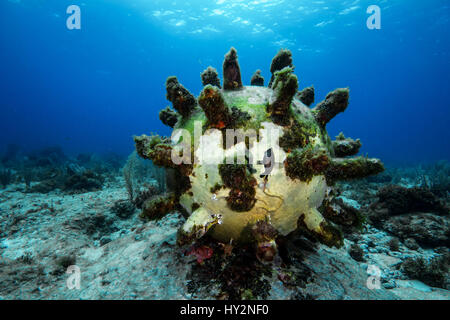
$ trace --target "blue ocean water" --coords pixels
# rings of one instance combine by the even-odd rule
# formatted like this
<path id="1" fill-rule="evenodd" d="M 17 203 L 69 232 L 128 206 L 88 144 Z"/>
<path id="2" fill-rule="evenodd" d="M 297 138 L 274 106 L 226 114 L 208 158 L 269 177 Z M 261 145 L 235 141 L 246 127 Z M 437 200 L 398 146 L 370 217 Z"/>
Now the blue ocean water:
<path id="1" fill-rule="evenodd" d="M 210 65 L 218 69 L 220 76 L 224 54 L 233 46 L 237 49 L 244 84 L 248 84 L 255 69 L 261 69 L 267 83 L 270 78 L 270 61 L 281 47 L 292 51 L 300 88 L 315 85 L 317 103 L 337 87 L 350 87 L 350 105 L 344 114 L 339 115 L 327 126 L 331 137 L 342 131 L 348 136 L 361 139 L 363 143 L 362 153 L 381 158 L 386 163 L 433 161 L 450 158 L 449 103 L 450 82 L 449 3 L 445 0 L 349 0 L 327 1 L 285 0 L 146 1 L 92 0 L 0 0 L 0 55 L 1 83 L 0 151 L 12 142 L 30 150 L 50 145 L 61 145 L 66 153 L 91 152 L 114 152 L 126 154 L 133 150 L 132 135 L 153 132 L 169 135 L 171 130 L 160 122 L 157 112 L 169 104 L 165 97 L 165 78 L 176 74 L 181 83 L 197 96 L 201 89 L 200 72 Z M 71 5 L 78 5 L 81 10 L 81 30 L 68 30 L 66 9 Z M 370 15 L 366 11 L 371 4 L 381 8 L 381 29 L 368 30 L 366 21 Z"/>

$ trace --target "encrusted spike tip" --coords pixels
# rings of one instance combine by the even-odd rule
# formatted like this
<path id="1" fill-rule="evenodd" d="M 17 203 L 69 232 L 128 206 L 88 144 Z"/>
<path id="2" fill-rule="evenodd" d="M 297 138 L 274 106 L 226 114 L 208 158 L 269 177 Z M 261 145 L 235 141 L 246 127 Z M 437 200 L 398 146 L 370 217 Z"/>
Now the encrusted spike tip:
<path id="1" fill-rule="evenodd" d="M 251 79 L 251 85 L 254 86 L 264 86 L 264 77 L 261 76 L 261 70 L 256 70 Z"/>
<path id="2" fill-rule="evenodd" d="M 229 52 L 225 56 L 223 64 L 223 70 L 224 82 L 223 86 L 225 90 L 230 90 L 242 88 L 242 83 L 240 69 L 237 57 L 237 53 L 236 49 L 232 47 Z"/>
<path id="3" fill-rule="evenodd" d="M 359 157 L 354 158 L 333 158 L 326 172 L 327 181 L 331 184 L 336 181 L 358 179 L 364 178 L 373 175 L 381 173 L 385 170 L 383 163 L 379 159 L 371 158 Z"/>
<path id="4" fill-rule="evenodd" d="M 179 83 L 177 77 L 173 76 L 168 77 L 166 81 L 167 99 L 172 102 L 174 109 L 178 111 L 183 117 L 189 116 L 196 105 L 196 99 L 183 85 Z"/>
<path id="5" fill-rule="evenodd" d="M 152 160 L 155 165 L 168 168 L 176 168 L 176 166 L 173 162 L 171 156 L 172 148 L 168 140 L 164 139 L 157 135 L 152 136 L 143 135 L 139 136 L 135 136 L 134 138 L 136 150 L 139 156 L 145 159 Z"/>
<path id="6" fill-rule="evenodd" d="M 349 94 L 349 88 L 340 88 L 331 92 L 327 95 L 325 100 L 319 103 L 313 110 L 317 121 L 323 126 L 324 126 L 339 113 L 344 112 L 348 106 Z"/>
<path id="7" fill-rule="evenodd" d="M 277 72 L 275 80 L 273 84 L 274 96 L 274 100 L 269 106 L 268 110 L 276 122 L 283 122 L 283 121 L 288 113 L 289 106 L 290 106 L 293 98 L 297 91 L 298 87 L 298 80 L 296 76 L 292 72 L 292 68 L 287 67 L 282 70 Z"/>
<path id="8" fill-rule="evenodd" d="M 273 86 L 272 85 L 275 80 L 276 75 L 275 73 L 285 68 L 286 67 L 294 68 L 292 62 L 293 62 L 292 58 L 292 54 L 290 50 L 284 49 L 280 49 L 280 50 L 272 60 L 270 70 L 272 74 L 269 84 L 269 88 Z"/>
<path id="9" fill-rule="evenodd" d="M 358 139 L 354 140 L 351 138 L 346 138 L 342 132 L 336 137 L 336 140 L 332 141 L 332 145 L 334 150 L 334 153 L 336 157 L 346 157 L 356 155 L 359 151 L 362 145 L 361 141 Z"/>
<path id="10" fill-rule="evenodd" d="M 178 120 L 177 113 L 168 106 L 164 109 L 160 111 L 159 116 L 160 120 L 166 125 L 173 128 L 177 122 Z"/>
<path id="11" fill-rule="evenodd" d="M 307 106 L 309 106 L 314 103 L 315 95 L 314 87 L 312 86 L 304 89 L 296 94 L 297 99 L 298 99 L 304 104 Z"/>
<path id="12" fill-rule="evenodd" d="M 199 97 L 198 100 L 200 106 L 203 110 L 208 120 L 210 126 L 221 129 L 229 125 L 231 121 L 231 113 L 220 91 L 217 87 L 210 85 L 206 85 Z"/>
<path id="13" fill-rule="evenodd" d="M 216 69 L 210 66 L 208 68 L 201 73 L 201 77 L 203 86 L 205 86 L 209 84 L 215 86 L 219 88 L 221 88 L 220 80 Z"/>

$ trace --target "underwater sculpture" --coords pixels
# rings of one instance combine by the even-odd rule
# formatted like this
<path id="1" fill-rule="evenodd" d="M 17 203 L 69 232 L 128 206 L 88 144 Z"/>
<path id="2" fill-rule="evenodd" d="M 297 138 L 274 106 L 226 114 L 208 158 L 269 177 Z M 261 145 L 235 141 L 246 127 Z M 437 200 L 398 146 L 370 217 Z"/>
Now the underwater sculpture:
<path id="1" fill-rule="evenodd" d="M 341 246 L 343 242 L 342 234 L 336 225 L 347 220 L 341 216 L 342 212 L 334 208 L 330 196 L 335 181 L 361 178 L 382 172 L 384 168 L 380 160 L 363 157 L 349 157 L 358 153 L 361 143 L 341 135 L 332 142 L 326 130 L 327 123 L 348 107 L 349 92 L 347 88 L 336 89 L 328 94 L 325 100 L 310 108 L 314 100 L 314 87 L 309 87 L 299 92 L 290 50 L 280 50 L 272 61 L 271 70 L 272 76 L 268 87 L 263 87 L 264 81 L 258 69 L 252 78 L 252 86 L 243 86 L 236 50 L 232 48 L 226 55 L 223 66 L 223 90 L 216 70 L 210 66 L 201 76 L 204 87 L 197 100 L 173 75 L 166 80 L 167 99 L 172 102 L 173 108 L 168 107 L 160 112 L 160 119 L 175 130 L 171 138 L 144 135 L 135 137 L 136 149 L 140 156 L 168 169 L 169 175 L 175 176 L 176 182 L 169 194 L 153 199 L 145 205 L 142 217 L 158 218 L 167 212 L 178 208 L 187 212 L 188 218 L 178 233 L 178 244 L 183 245 L 193 242 L 207 234 L 222 243 L 255 243 L 257 255 L 260 260 L 271 261 L 276 253 L 275 238 L 286 235 L 299 228 L 328 246 Z M 358 217 L 352 217 L 351 224 L 359 224 Z"/>

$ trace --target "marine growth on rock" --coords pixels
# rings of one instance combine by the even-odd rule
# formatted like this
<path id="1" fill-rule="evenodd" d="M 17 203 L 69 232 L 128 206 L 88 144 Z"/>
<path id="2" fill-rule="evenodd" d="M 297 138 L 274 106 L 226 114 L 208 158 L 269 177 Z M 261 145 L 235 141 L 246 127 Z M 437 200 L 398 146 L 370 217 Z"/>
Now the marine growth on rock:
<path id="1" fill-rule="evenodd" d="M 175 109 L 165 108 L 159 116 L 163 122 L 174 129 L 171 138 L 144 135 L 135 138 L 136 150 L 141 157 L 152 160 L 156 165 L 165 167 L 175 173 L 178 183 L 166 196 L 166 200 L 160 198 L 154 208 L 146 207 L 146 213 L 151 212 L 153 216 L 162 217 L 165 210 L 179 209 L 187 213 L 187 220 L 178 232 L 178 243 L 182 245 L 189 244 L 206 235 L 222 243 L 255 243 L 259 257 L 264 260 L 271 260 L 276 252 L 275 239 L 300 229 L 328 246 L 342 246 L 342 233 L 336 223 L 346 219 L 326 219 L 329 201 L 325 201 L 336 181 L 362 178 L 382 172 L 384 168 L 380 160 L 363 157 L 350 157 L 358 153 L 361 142 L 340 135 L 336 141 L 331 141 L 325 126 L 338 114 L 345 111 L 349 103 L 349 88 L 339 88 L 329 93 L 325 100 L 310 108 L 314 100 L 314 88 L 310 87 L 300 91 L 297 77 L 295 73 L 290 50 L 280 50 L 273 60 L 270 70 L 272 74 L 269 87 L 264 87 L 264 81 L 259 70 L 253 75 L 250 86 L 243 86 L 237 52 L 233 47 L 225 56 L 223 67 L 223 87 L 215 69 L 210 67 L 200 75 L 204 87 L 197 99 L 173 75 L 166 81 L 167 97 Z"/>

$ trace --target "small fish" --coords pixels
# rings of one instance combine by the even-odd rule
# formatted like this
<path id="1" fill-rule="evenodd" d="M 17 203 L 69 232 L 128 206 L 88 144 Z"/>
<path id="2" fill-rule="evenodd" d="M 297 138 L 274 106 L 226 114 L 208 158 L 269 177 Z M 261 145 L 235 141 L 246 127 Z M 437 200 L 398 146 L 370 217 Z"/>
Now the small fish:
<path id="1" fill-rule="evenodd" d="M 273 168 L 274 164 L 274 154 L 272 150 L 272 147 L 265 152 L 263 159 L 263 162 L 265 170 L 260 176 L 260 178 L 267 177 L 271 172 Z"/>

